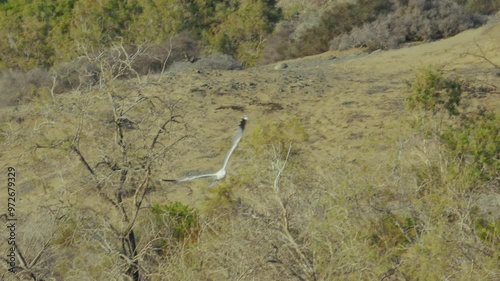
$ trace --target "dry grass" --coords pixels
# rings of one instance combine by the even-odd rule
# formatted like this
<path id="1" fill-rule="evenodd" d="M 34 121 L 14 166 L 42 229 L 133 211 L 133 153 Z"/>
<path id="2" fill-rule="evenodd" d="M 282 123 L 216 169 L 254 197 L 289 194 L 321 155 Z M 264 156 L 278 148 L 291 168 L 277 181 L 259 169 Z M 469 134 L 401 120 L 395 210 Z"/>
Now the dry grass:
<path id="1" fill-rule="evenodd" d="M 127 81 L 112 80 L 102 87 L 55 96 L 43 95 L 28 104 L 2 111 L 5 122 L 1 128 L 1 155 L 3 167 L 14 166 L 19 172 L 18 183 L 19 215 L 18 246 L 29 265 L 17 275 L 2 274 L 2 280 L 27 280 L 31 275 L 50 280 L 131 280 L 128 270 L 135 261 L 143 280 L 498 280 L 498 192 L 494 187 L 471 191 L 466 178 L 450 177 L 449 162 L 438 139 L 417 133 L 410 127 L 413 116 L 404 111 L 405 80 L 413 79 L 413 72 L 419 65 L 437 61 L 444 64 L 446 73 L 465 75 L 474 86 L 489 86 L 490 91 L 468 102 L 498 109 L 498 81 L 493 65 L 473 54 L 484 55 L 497 64 L 498 24 L 463 33 L 450 39 L 414 47 L 368 55 L 359 50 L 331 53 L 289 62 L 288 69 L 276 71 L 271 65 L 244 71 L 219 71 L 168 73 Z M 157 181 L 159 177 L 197 171 L 211 171 L 220 164 L 242 109 L 249 115 L 248 128 L 230 163 L 228 177 L 211 190 L 203 180 L 171 185 Z M 150 207 L 176 201 L 196 210 L 197 223 L 189 234 L 181 237 L 173 230 L 180 217 L 170 215 L 154 216 Z M 110 203 L 106 197 L 116 200 L 119 190 L 127 214 L 138 214 L 133 224 L 137 252 L 132 255 L 121 248 L 128 224 L 121 209 Z M 154 150 L 149 146 L 171 112 L 180 116 L 163 130 Z M 97 176 L 92 176 L 72 148 L 75 144 Z M 144 200 L 137 210 L 137 190 L 145 190 Z M 151 175 L 144 177 L 145 163 L 151 163 Z M 115 124 L 122 124 L 122 139 Z M 101 194 L 95 189 L 96 183 L 102 184 Z M 6 193 L 1 193 L 0 200 L 6 203 Z M 121 181 L 125 168 L 127 172 L 126 181 Z M 0 248 L 5 253 L 7 244 L 1 243 Z M 145 178 L 148 189 L 141 188 Z"/>

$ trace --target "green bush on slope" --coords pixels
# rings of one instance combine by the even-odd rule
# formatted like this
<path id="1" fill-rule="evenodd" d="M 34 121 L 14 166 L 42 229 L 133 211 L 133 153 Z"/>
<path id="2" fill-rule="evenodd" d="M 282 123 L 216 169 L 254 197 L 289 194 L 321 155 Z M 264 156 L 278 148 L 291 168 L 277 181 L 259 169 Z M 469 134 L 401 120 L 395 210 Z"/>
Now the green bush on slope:
<path id="1" fill-rule="evenodd" d="M 450 155 L 450 167 L 456 173 L 465 172 L 473 182 L 477 180 L 487 180 L 494 179 L 498 174 L 500 163 L 498 156 L 500 152 L 500 125 L 499 118 L 496 113 L 483 107 L 478 108 L 477 112 L 468 112 L 466 104 L 461 104 L 462 98 L 464 100 L 466 84 L 455 79 L 444 78 L 442 69 L 429 66 L 418 71 L 414 82 L 409 84 L 412 91 L 406 98 L 406 104 L 408 109 L 413 111 L 417 110 L 423 113 L 419 121 L 422 128 L 429 128 L 434 122 L 439 124 L 431 133 L 436 134 L 447 148 Z"/>

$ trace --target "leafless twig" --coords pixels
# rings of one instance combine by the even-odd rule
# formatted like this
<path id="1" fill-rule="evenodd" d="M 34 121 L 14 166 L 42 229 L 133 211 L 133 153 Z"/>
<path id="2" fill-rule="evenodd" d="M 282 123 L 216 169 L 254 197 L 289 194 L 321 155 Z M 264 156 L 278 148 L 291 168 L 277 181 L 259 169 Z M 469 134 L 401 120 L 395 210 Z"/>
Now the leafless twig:
<path id="1" fill-rule="evenodd" d="M 276 199 L 281 209 L 280 219 L 281 223 L 280 232 L 285 241 L 286 245 L 291 248 L 292 251 L 297 258 L 297 264 L 301 270 L 297 271 L 294 267 L 295 265 L 288 267 L 291 272 L 301 280 L 317 280 L 317 275 L 315 271 L 311 260 L 309 260 L 304 252 L 301 248 L 292 234 L 291 235 L 289 220 L 289 212 L 286 205 L 282 198 L 281 193 L 282 192 L 281 183 L 282 176 L 288 162 L 292 148 L 292 144 L 290 142 L 284 162 L 281 160 L 279 154 L 275 151 L 275 157 L 273 165 L 277 170 L 277 173 L 275 178 L 273 187 Z"/>
<path id="2" fill-rule="evenodd" d="M 480 58 L 484 60 L 493 66 L 498 70 L 500 70 L 500 65 L 497 64 L 490 60 L 485 53 L 479 44 L 476 43 L 476 46 L 479 50 L 480 54 L 468 53 L 470 55 Z"/>

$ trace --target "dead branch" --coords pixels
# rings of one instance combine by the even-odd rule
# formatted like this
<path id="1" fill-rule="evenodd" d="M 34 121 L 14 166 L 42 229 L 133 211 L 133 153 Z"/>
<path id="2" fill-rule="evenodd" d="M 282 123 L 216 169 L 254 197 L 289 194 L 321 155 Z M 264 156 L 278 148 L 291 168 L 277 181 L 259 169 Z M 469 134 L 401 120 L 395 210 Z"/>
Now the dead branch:
<path id="1" fill-rule="evenodd" d="M 500 65 L 497 64 L 492 61 L 488 58 L 483 50 L 480 45 L 476 43 L 476 47 L 479 49 L 480 53 L 481 54 L 467 53 L 472 56 L 480 58 L 484 60 L 493 66 L 498 70 L 500 70 Z"/>
<path id="2" fill-rule="evenodd" d="M 76 146 L 72 145 L 71 147 L 72 151 L 76 153 L 79 158 L 79 159 L 89 172 L 93 176 L 95 177 L 96 175 L 94 171 L 90 166 L 86 160 L 85 158 L 80 151 Z"/>
<path id="3" fill-rule="evenodd" d="M 172 38 L 170 38 L 169 43 L 169 50 L 167 56 L 163 62 L 162 65 L 162 69 L 159 76 L 158 83 L 160 82 L 164 72 L 165 71 L 168 60 L 170 58 L 172 51 L 173 47 L 172 46 Z"/>
<path id="4" fill-rule="evenodd" d="M 280 184 L 282 176 L 289 159 L 292 147 L 290 142 L 288 149 L 287 154 L 283 163 L 280 159 L 279 153 L 275 152 L 275 157 L 273 165 L 278 169 L 274 182 L 274 189 L 276 200 L 280 206 L 281 212 L 280 221 L 281 219 L 281 230 L 280 232 L 287 245 L 298 259 L 298 264 L 301 269 L 301 273 L 296 271 L 293 265 L 288 266 L 290 271 L 301 280 L 317 280 L 317 275 L 312 265 L 312 261 L 308 259 L 306 255 L 302 250 L 293 236 L 290 231 L 289 218 L 289 212 L 286 205 L 281 196 L 281 188 Z"/>

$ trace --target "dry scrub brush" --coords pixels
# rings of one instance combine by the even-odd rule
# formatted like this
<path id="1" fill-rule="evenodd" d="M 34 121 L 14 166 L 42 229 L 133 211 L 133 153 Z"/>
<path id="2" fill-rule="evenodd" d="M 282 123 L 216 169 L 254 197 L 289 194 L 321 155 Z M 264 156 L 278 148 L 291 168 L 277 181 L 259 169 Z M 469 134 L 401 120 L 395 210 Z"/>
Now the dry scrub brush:
<path id="1" fill-rule="evenodd" d="M 105 46 L 93 46 L 77 41 L 77 52 L 79 56 L 70 61 L 60 63 L 50 68 L 35 68 L 28 71 L 16 70 L 5 70 L 0 73 L 0 106 L 9 106 L 31 101 L 37 97 L 49 94 L 53 96 L 74 91 L 88 92 L 96 88 L 102 88 L 114 81 L 134 78 L 145 79 L 148 74 L 157 73 L 163 73 L 175 62 L 185 61 L 189 57 L 192 61 L 199 55 L 199 48 L 188 33 L 181 33 L 163 42 L 153 43 L 148 41 L 141 44 L 135 44 L 125 43 L 123 38 L 108 39 L 109 44 Z M 214 63 L 223 63 L 221 59 L 217 59 Z"/>
<path id="2" fill-rule="evenodd" d="M 335 38 L 330 43 L 330 49 L 345 49 L 355 47 L 366 47 L 370 50 L 396 48 L 405 42 L 420 41 L 430 41 L 448 37 L 463 31 L 480 25 L 485 22 L 485 18 L 467 13 L 461 6 L 450 0 L 431 1 L 417 0 L 411 0 L 406 2 L 400 1 L 394 1 L 393 6 L 393 10 L 389 13 L 381 15 L 373 22 L 367 22 L 360 26 L 356 26 L 349 32 Z"/>
<path id="3" fill-rule="evenodd" d="M 277 24 L 272 33 L 266 39 L 259 62 L 265 63 L 316 54 L 329 50 L 346 49 L 356 47 L 365 47 L 369 50 L 397 48 L 403 43 L 418 41 L 431 41 L 452 36 L 467 29 L 479 26 L 486 22 L 486 16 L 475 14 L 476 9 L 470 9 L 470 5 L 458 1 L 448 0 L 413 0 L 405 1 L 393 0 L 389 1 L 381 0 L 374 1 L 359 0 L 355 1 L 321 1 L 321 3 L 298 4 L 284 3 L 280 4 L 285 8 L 286 19 Z M 487 9 L 488 3 L 478 3 L 478 1 L 467 1 L 472 4 L 485 7 L 485 13 L 490 13 L 500 6 L 496 3 Z M 300 6 L 312 6 L 306 8 Z"/>
<path id="4" fill-rule="evenodd" d="M 339 154 L 321 174 L 307 166 L 301 154 L 303 146 L 307 145 L 307 132 L 299 120 L 291 119 L 273 124 L 261 122 L 242 144 L 243 159 L 252 159 L 252 163 L 239 172 L 239 176 L 229 178 L 214 189 L 207 200 L 199 203 L 200 230 L 194 243 L 184 248 L 183 274 L 174 270 L 173 264 L 162 267 L 165 273 L 176 272 L 178 276 L 195 276 L 202 279 L 233 280 L 330 280 L 334 279 L 353 280 L 431 280 L 440 279 L 471 280 L 475 279 L 494 280 L 498 277 L 498 216 L 493 212 L 498 191 L 481 185 L 467 173 L 458 175 L 451 169 L 458 159 L 450 156 L 449 148 L 436 133 L 449 123 L 439 118 L 427 119 L 435 123 L 432 131 L 417 130 L 394 141 L 392 160 L 386 163 L 367 159 L 352 164 L 344 160 L 345 156 Z M 436 88 L 442 92 L 431 94 L 432 104 L 443 107 L 443 113 L 454 111 L 459 80 L 449 80 L 433 75 L 423 75 L 420 79 L 432 79 L 451 89 Z"/>
<path id="5" fill-rule="evenodd" d="M 133 92 L 109 83 L 105 90 L 83 94 L 77 92 L 70 96 L 56 96 L 51 100 L 39 100 L 30 104 L 30 108 L 34 113 L 15 125 L 5 139 L 11 149 L 21 145 L 21 151 L 38 164 L 26 163 L 27 167 L 36 167 L 33 172 L 41 179 L 29 178 L 48 201 L 33 201 L 32 210 L 51 218 L 51 223 L 47 223 L 46 232 L 54 235 L 39 243 L 24 239 L 25 233 L 39 233 L 33 230 L 37 226 L 28 220 L 23 225 L 18 242 L 19 251 L 29 249 L 28 253 L 22 253 L 27 260 L 19 276 L 27 272 L 32 275 L 31 279 L 50 278 L 93 280 L 105 278 L 109 280 L 120 280 L 124 279 L 141 280 L 150 273 L 148 258 L 155 236 L 137 231 L 137 224 L 146 218 L 148 213 L 145 195 L 155 189 L 155 182 L 150 179 L 152 171 L 163 165 L 165 156 L 169 148 L 183 138 L 182 134 L 169 136 L 170 132 L 175 131 L 178 116 L 174 114 L 175 103 L 162 96 L 145 97 L 142 92 L 145 86 L 141 83 L 135 84 Z M 39 248 L 43 249 L 39 258 L 34 258 Z M 47 184 L 44 195 L 41 182 Z M 39 261 L 31 263 L 30 258 Z M 51 216 L 52 212 L 59 214 Z"/>
<path id="6" fill-rule="evenodd" d="M 413 221 L 421 227 L 415 244 L 407 249 L 406 255 L 413 263 L 403 263 L 400 270 L 405 270 L 407 275 L 419 279 L 449 278 L 459 280 L 471 280 L 475 279 L 494 280 L 498 277 L 498 269 L 494 264 L 498 260 L 499 222 L 500 217 L 490 210 L 495 209 L 494 198 L 498 198 L 498 190 L 492 187 L 498 179 L 498 151 L 500 150 L 498 120 L 494 112 L 488 112 L 483 106 L 477 111 L 467 107 L 467 99 L 474 98 L 473 89 L 459 79 L 446 78 L 440 68 L 426 67 L 416 72 L 416 80 L 410 84 L 412 92 L 407 96 L 407 104 L 417 117 L 415 136 L 408 142 L 410 146 L 403 150 L 401 166 L 412 172 L 414 178 L 413 191 L 407 195 L 411 203 Z M 430 263 L 423 259 L 427 254 L 439 261 Z"/>
<path id="7" fill-rule="evenodd" d="M 349 280 L 402 280 L 450 278 L 460 280 L 479 278 L 495 280 L 498 234 L 490 223 L 492 219 L 481 207 L 481 196 L 470 193 L 468 182 L 461 178 L 450 178 L 447 154 L 438 139 L 416 133 L 396 141 L 391 163 L 366 162 L 348 163 L 341 154 L 334 158 L 322 174 L 305 165 L 301 147 L 307 144 L 308 134 L 299 120 L 290 119 L 273 123 L 260 122 L 241 145 L 240 159 L 251 159 L 253 163 L 238 171 L 239 176 L 230 177 L 208 192 L 208 197 L 198 203 L 196 213 L 199 218 L 195 234 L 187 239 L 182 239 L 156 260 L 157 271 L 150 275 L 155 280 L 181 280 L 187 278 L 221 280 L 326 280 L 338 279 Z"/>
<path id="8" fill-rule="evenodd" d="M 179 280 L 187 278 L 219 280 L 317 280 L 312 257 L 304 244 L 302 217 L 306 217 L 306 202 L 302 203 L 302 199 L 292 181 L 294 176 L 287 172 L 297 161 L 292 159 L 295 151 L 285 143 L 280 143 L 280 140 L 286 141 L 290 135 L 294 141 L 304 137 L 300 132 L 304 128 L 295 120 L 277 124 L 260 124 L 266 128 L 272 128 L 272 132 L 263 138 L 251 136 L 247 138 L 251 146 L 247 150 L 242 142 L 242 159 L 252 159 L 253 164 L 247 165 L 245 170 L 240 169 L 239 176 L 232 176 L 221 182 L 208 193 L 208 198 L 198 203 L 197 207 L 200 218 L 197 235 L 178 252 L 182 254 L 182 262 L 178 264 L 164 262 L 159 267 L 161 276 L 170 280 Z M 269 131 L 257 129 L 256 134 Z M 281 128 L 297 128 L 290 131 Z M 259 150 L 253 149 L 259 146 Z M 276 138 L 277 142 L 272 141 Z"/>
<path id="9" fill-rule="evenodd" d="M 253 160 L 238 177 L 231 177 L 214 188 L 207 200 L 199 203 L 200 225 L 196 243 L 187 245 L 183 251 L 185 263 L 181 263 L 184 270 L 181 275 L 175 264 L 164 264 L 161 268 L 165 276 L 195 276 L 199 279 L 228 280 L 320 280 L 340 278 L 355 280 L 376 278 L 399 264 L 392 254 L 384 254 L 382 260 L 376 248 L 370 243 L 373 217 L 364 213 L 374 213 L 369 201 L 374 189 L 363 190 L 368 184 L 366 179 L 356 180 L 357 173 L 348 170 L 355 168 L 343 166 L 341 160 L 329 176 L 318 181 L 318 175 L 304 165 L 299 147 L 305 145 L 307 138 L 304 127 L 298 120 L 291 118 L 275 124 L 261 122 L 242 145 L 244 152 L 243 158 Z"/>

